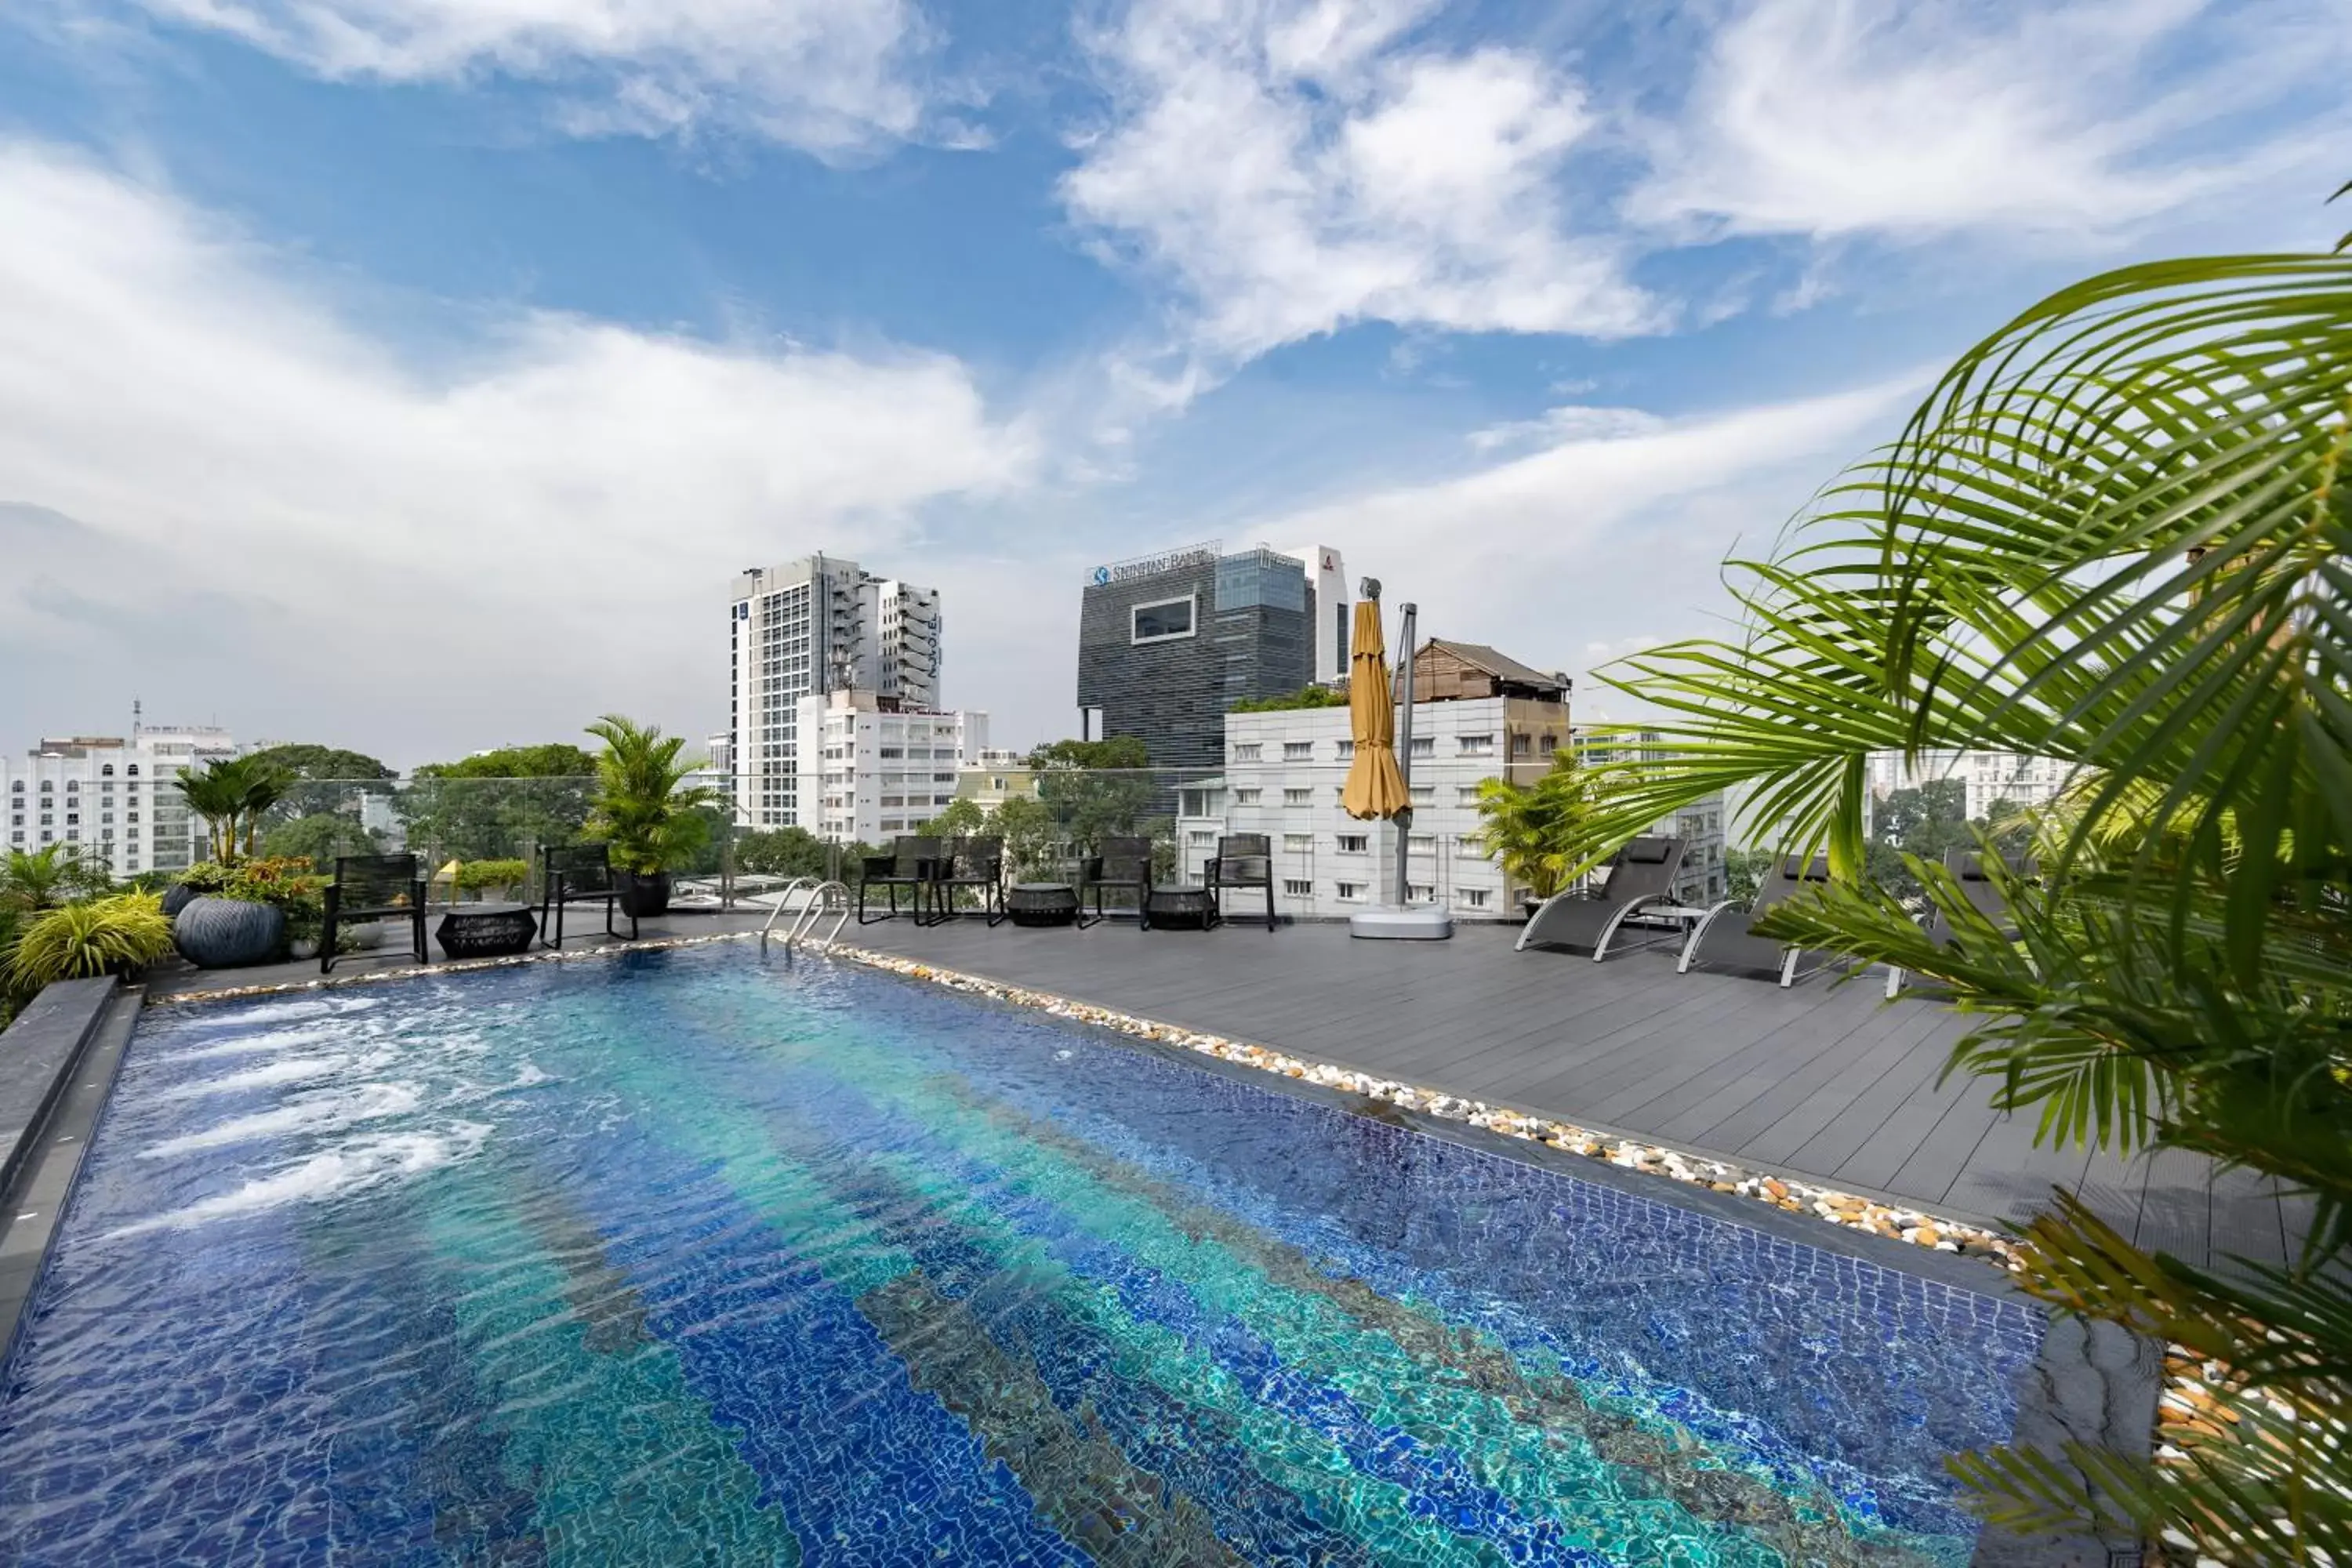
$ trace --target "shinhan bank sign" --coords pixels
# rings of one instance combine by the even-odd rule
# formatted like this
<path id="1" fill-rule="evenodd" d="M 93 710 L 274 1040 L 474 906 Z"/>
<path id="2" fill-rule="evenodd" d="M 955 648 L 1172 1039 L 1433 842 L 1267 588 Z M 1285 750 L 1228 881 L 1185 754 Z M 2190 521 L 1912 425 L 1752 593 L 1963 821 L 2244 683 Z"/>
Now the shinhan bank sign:
<path id="1" fill-rule="evenodd" d="M 1145 557 L 1101 565 L 1094 568 L 1089 579 L 1091 585 L 1100 586 L 1160 574 L 1185 567 L 1213 563 L 1223 553 L 1221 541 L 1210 541 L 1195 545 Z"/>

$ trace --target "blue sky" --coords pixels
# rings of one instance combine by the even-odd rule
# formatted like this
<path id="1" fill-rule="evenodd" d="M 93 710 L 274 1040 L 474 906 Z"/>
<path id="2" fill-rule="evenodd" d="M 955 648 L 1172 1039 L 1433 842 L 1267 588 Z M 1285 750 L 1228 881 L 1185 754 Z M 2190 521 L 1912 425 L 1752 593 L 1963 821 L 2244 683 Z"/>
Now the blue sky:
<path id="1" fill-rule="evenodd" d="M 2049 289 L 2087 271 L 2164 253 L 2322 246 L 2352 222 L 2322 203 L 2342 178 L 2352 14 L 2341 1 L 1894 5 L 1893 0 L 1734 0 L 1681 7 L 1380 0 L 21 0 L 0 14 L 0 745 L 149 716 L 220 720 L 245 734 L 334 741 L 405 763 L 563 733 L 613 708 L 700 734 L 724 721 L 723 600 L 735 570 L 823 548 L 946 590 L 950 700 L 990 709 L 1013 743 L 1070 731 L 1077 591 L 1091 563 L 1194 540 L 1328 545 L 1423 605 L 1423 626 L 1579 672 L 1637 645 L 1705 631 L 1725 609 L 1716 565 L 1737 541 L 1764 542 L 1815 487 L 1893 427 L 1939 363 Z"/>

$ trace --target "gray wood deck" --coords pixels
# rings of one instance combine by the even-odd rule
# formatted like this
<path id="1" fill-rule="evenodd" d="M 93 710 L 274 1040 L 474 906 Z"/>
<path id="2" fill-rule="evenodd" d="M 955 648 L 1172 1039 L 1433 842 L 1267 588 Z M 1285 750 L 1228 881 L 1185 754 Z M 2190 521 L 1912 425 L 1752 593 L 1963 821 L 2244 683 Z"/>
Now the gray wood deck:
<path id="1" fill-rule="evenodd" d="M 2294 1207 L 2243 1173 L 2215 1176 L 2200 1158 L 2171 1152 L 2126 1163 L 2074 1148 L 2036 1148 L 2032 1121 L 1994 1112 L 1982 1080 L 1937 1081 L 1949 1047 L 1966 1026 L 1957 1014 L 1916 998 L 1887 1004 L 1878 984 L 1811 979 L 1786 992 L 1761 978 L 1729 973 L 1675 974 L 1670 952 L 1638 950 L 1598 964 L 1572 951 L 1513 952 L 1516 928 L 1469 926 L 1445 943 L 1353 942 L 1339 924 L 1147 933 L 1118 921 L 1085 931 L 989 928 L 972 919 L 920 930 L 904 919 L 844 932 L 861 945 L 1413 1083 L 1893 1199 L 1964 1219 L 2021 1219 L 2046 1204 L 2053 1186 L 2077 1193 L 2127 1236 L 2200 1263 L 2223 1253 L 2280 1262 L 2296 1233 Z"/>

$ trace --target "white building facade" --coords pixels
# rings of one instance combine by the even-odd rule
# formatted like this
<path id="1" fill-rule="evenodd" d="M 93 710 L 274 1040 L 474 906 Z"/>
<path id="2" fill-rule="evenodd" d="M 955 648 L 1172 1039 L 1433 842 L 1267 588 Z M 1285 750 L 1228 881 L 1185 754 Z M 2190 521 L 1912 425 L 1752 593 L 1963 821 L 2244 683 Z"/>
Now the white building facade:
<path id="1" fill-rule="evenodd" d="M 737 822 L 754 827 L 798 826 L 816 831 L 814 796 L 803 796 L 802 700 L 837 689 L 886 695 L 908 707 L 937 708 L 940 686 L 942 616 L 939 591 L 867 574 L 856 561 L 819 554 L 739 575 L 730 597 L 729 753 Z"/>
<path id="2" fill-rule="evenodd" d="M 202 826 L 192 818 L 178 786 L 177 772 L 236 754 L 236 746 L 227 731 L 208 727 L 142 726 L 130 738 L 87 736 L 44 740 L 22 758 L 0 758 L 0 798 L 6 801 L 6 847 L 34 852 L 51 845 L 65 845 L 101 864 L 116 878 L 184 869 L 205 855 Z"/>
<path id="3" fill-rule="evenodd" d="M 1225 715 L 1226 766 L 1222 777 L 1179 788 L 1178 868 L 1186 881 L 1200 882 L 1222 833 L 1264 833 L 1274 851 L 1278 910 L 1290 917 L 1339 919 L 1394 896 L 1396 825 L 1348 816 L 1340 800 L 1353 752 L 1349 709 L 1340 706 Z M 1415 704 L 1410 764 L 1413 819 L 1406 831 L 1411 900 L 1441 904 L 1462 920 L 1517 918 L 1517 894 L 1480 843 L 1479 787 L 1486 780 L 1504 776 L 1528 783 L 1547 770 L 1568 726 L 1565 704 L 1524 698 L 1494 697 Z"/>
<path id="4" fill-rule="evenodd" d="M 2016 806 L 2040 806 L 2054 799 L 2066 784 L 2070 767 L 2061 761 L 1999 751 L 1960 751 L 1945 749 L 1923 752 L 1915 764 L 1900 752 L 1874 752 L 1867 765 L 1868 790 L 1879 801 L 1895 791 L 1944 779 L 1962 780 L 1967 793 L 1966 816 L 1972 821 L 1989 818 L 1998 802 Z"/>
<path id="5" fill-rule="evenodd" d="M 987 714 L 908 710 L 869 689 L 808 695 L 799 700 L 797 723 L 803 741 L 797 794 L 803 805 L 800 826 L 827 841 L 875 843 L 918 829 L 955 801 L 962 760 L 985 747 Z"/>

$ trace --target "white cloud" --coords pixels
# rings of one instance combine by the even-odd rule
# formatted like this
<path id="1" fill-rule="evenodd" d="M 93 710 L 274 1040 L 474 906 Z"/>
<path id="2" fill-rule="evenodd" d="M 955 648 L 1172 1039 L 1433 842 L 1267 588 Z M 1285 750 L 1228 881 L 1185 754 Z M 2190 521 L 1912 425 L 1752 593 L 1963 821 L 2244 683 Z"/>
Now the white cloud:
<path id="1" fill-rule="evenodd" d="M 1528 445 L 1539 441 L 1557 443 L 1579 439 L 1638 435 L 1665 428 L 1666 421 L 1643 409 L 1568 404 L 1549 409 L 1536 419 L 1507 422 L 1474 430 L 1466 439 L 1475 451 L 1486 452 Z"/>
<path id="2" fill-rule="evenodd" d="M 569 129 L 587 133 L 669 133 L 712 121 L 826 154 L 841 154 L 915 131 L 924 106 L 905 68 L 922 35 L 909 0 L 128 0 L 163 19 L 226 33 L 322 77 L 337 80 L 458 81 L 495 75 L 551 84 L 570 94 L 561 119 Z"/>
<path id="3" fill-rule="evenodd" d="M 1494 642 L 1535 667 L 1580 671 L 1631 647 L 1699 633 L 1727 606 L 1717 575 L 1721 559 L 1740 538 L 1759 552 L 1811 493 L 1881 435 L 1927 384 L 1925 372 L 1840 394 L 1667 419 L 1632 409 L 1554 410 L 1543 448 L 1437 482 L 1379 490 L 1266 521 L 1252 537 L 1317 540 L 1341 547 L 1352 570 L 1382 578 L 1392 598 L 1419 602 L 1423 633 Z"/>
<path id="4" fill-rule="evenodd" d="M 0 574 L 0 643 L 41 654 L 46 692 L 12 681 L 5 729 L 90 721 L 44 703 L 95 668 L 183 714 L 196 698 L 175 647 L 220 645 L 205 669 L 234 672 L 235 689 L 203 693 L 205 705 L 283 732 L 318 713 L 338 683 L 356 688 L 338 707 L 365 720 L 350 737 L 387 749 L 499 740 L 520 714 L 586 717 L 614 706 L 701 725 L 724 720 L 722 599 L 732 572 L 818 548 L 890 560 L 912 552 L 927 502 L 1014 493 L 1035 471 L 1036 442 L 1026 422 L 993 417 L 962 364 L 916 352 L 877 355 L 719 345 L 542 312 L 511 319 L 467 365 L 420 371 L 345 321 L 318 289 L 170 195 L 41 147 L 0 145 L 0 503 L 16 503 L 17 531 L 40 545 Z"/>
<path id="5" fill-rule="evenodd" d="M 1978 227 L 2078 237 L 2115 232 L 2218 189 L 2241 172 L 2234 158 L 2183 153 L 2173 139 L 2210 118 L 2260 105 L 2259 84 L 2309 70 L 2339 51 L 2318 30 L 2244 28 L 2202 0 L 2091 0 L 2022 7 L 1947 0 L 1897 5 L 1876 0 L 1756 0 L 1712 37 L 1678 124 L 1654 136 L 1652 174 L 1629 197 L 1627 214 L 1640 223 L 1716 232 L 1838 237 L 1869 232 L 1916 239 Z"/>
<path id="6" fill-rule="evenodd" d="M 1171 279 L 1187 303 L 1185 334 L 1197 348 L 1233 361 L 1367 319 L 1450 330 L 1625 335 L 1660 328 L 1662 309 L 1628 279 L 1617 247 L 1574 227 L 1562 178 L 1569 156 L 1595 129 L 1584 93 L 1572 79 L 1532 53 L 1495 47 L 1457 53 L 1412 42 L 1429 0 L 1135 0 L 1118 26 L 1089 41 L 1112 96 L 1111 122 L 1087 142 L 1061 189 L 1072 216 L 1141 267 Z"/>

